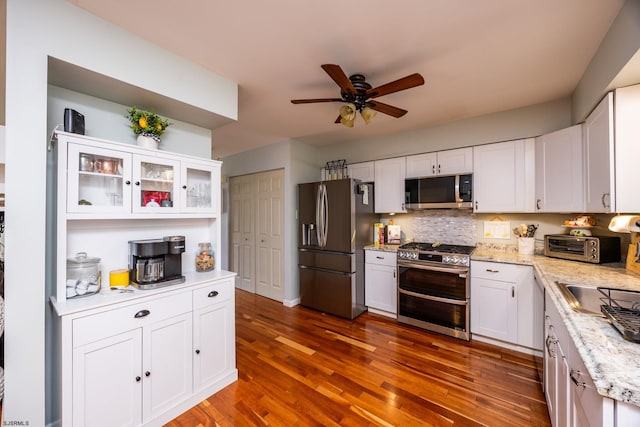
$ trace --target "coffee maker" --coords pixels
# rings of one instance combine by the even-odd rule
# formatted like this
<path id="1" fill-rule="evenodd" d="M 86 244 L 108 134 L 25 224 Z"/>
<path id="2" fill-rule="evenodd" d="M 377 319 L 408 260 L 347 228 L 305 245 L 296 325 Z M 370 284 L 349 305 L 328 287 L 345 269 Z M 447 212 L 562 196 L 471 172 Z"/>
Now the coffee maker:
<path id="1" fill-rule="evenodd" d="M 168 236 L 161 239 L 133 240 L 129 242 L 129 257 L 130 283 L 142 290 L 151 289 L 174 284 L 183 283 L 186 278 L 182 275 L 181 260 L 181 255 L 185 250 L 185 236 Z"/>

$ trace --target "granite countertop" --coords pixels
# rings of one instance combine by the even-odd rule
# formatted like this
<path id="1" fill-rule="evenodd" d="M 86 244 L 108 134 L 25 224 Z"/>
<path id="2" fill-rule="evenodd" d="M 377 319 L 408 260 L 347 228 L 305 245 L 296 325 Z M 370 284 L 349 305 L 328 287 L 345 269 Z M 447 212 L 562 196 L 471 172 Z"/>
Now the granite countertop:
<path id="1" fill-rule="evenodd" d="M 472 260 L 532 265 L 545 288 L 546 298 L 555 304 L 576 347 L 599 393 L 606 397 L 640 406 L 640 343 L 627 342 L 605 318 L 573 311 L 555 283 L 556 281 L 592 287 L 604 286 L 634 290 L 640 290 L 640 276 L 626 271 L 623 264 L 619 263 L 600 265 L 556 259 L 538 255 L 520 255 L 516 252 L 501 251 L 479 248 L 472 253 Z"/>
<path id="2" fill-rule="evenodd" d="M 382 244 L 384 245 L 376 244 L 371 244 L 364 247 L 364 250 L 374 250 L 386 252 L 392 252 L 396 253 L 400 245 L 398 244 Z"/>

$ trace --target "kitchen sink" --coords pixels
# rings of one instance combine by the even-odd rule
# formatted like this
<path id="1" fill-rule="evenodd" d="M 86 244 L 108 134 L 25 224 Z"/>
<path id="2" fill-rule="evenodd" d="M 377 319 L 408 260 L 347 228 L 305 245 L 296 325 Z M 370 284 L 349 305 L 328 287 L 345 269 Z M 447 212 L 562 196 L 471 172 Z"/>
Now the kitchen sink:
<path id="1" fill-rule="evenodd" d="M 608 297 L 617 300 L 623 300 L 627 302 L 634 302 L 640 305 L 640 293 L 632 297 L 636 301 L 630 301 L 630 297 L 629 292 L 621 289 L 619 290 L 608 288 L 604 294 L 594 287 L 583 286 L 579 285 L 556 282 L 559 289 L 566 300 L 574 311 L 584 313 L 602 316 L 600 306 L 604 304 L 609 304 Z"/>

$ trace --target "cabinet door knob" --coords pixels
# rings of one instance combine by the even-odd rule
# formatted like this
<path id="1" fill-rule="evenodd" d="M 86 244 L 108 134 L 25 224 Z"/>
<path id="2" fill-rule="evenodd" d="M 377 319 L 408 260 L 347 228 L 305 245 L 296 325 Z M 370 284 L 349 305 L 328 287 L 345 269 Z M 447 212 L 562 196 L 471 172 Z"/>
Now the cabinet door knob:
<path id="1" fill-rule="evenodd" d="M 150 371 L 146 371 L 145 374 L 146 377 L 149 377 L 150 375 Z"/>
<path id="2" fill-rule="evenodd" d="M 211 291 L 208 295 L 209 298 L 211 298 L 215 297 L 219 295 L 219 292 L 217 291 Z"/>
<path id="3" fill-rule="evenodd" d="M 150 311 L 145 309 L 146 310 L 141 310 L 137 312 L 134 316 L 136 318 L 142 318 L 149 315 L 150 313 Z"/>
<path id="4" fill-rule="evenodd" d="M 134 184 L 137 186 L 140 186 L 140 182 L 138 181 L 137 180 Z"/>
<path id="5" fill-rule="evenodd" d="M 141 381 L 141 377 L 140 376 L 136 376 L 135 378 L 136 382 L 140 382 Z"/>
<path id="6" fill-rule="evenodd" d="M 188 188 L 186 187 L 188 186 L 184 185 L 183 184 L 182 189 L 186 189 L 185 190 Z"/>
<path id="7" fill-rule="evenodd" d="M 475 210 L 478 210 L 478 201 L 475 201 Z"/>
<path id="8" fill-rule="evenodd" d="M 131 183 L 131 181 L 127 180 L 125 182 L 126 185 L 130 185 Z"/>
<path id="9" fill-rule="evenodd" d="M 578 378 L 582 375 L 581 371 L 575 369 L 571 369 L 570 372 L 570 378 L 573 383 L 578 387 L 586 388 L 586 383 L 582 381 Z"/>
<path id="10" fill-rule="evenodd" d="M 195 352 L 196 354 L 200 354 L 200 350 L 198 349 L 196 349 Z"/>
<path id="11" fill-rule="evenodd" d="M 541 200 L 542 199 L 537 199 L 536 202 L 536 208 L 537 210 L 541 210 L 541 204 L 540 206 Z"/>

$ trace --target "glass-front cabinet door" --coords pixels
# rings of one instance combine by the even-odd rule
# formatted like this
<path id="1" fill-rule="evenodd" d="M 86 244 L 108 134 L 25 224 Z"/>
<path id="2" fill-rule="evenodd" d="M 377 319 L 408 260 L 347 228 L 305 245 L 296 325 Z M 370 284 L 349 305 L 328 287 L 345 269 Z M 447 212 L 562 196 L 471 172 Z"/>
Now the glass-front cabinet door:
<path id="1" fill-rule="evenodd" d="M 130 211 L 131 197 L 130 185 L 131 181 L 131 154 L 114 150 L 109 150 L 77 144 L 70 143 L 68 147 L 67 192 L 67 211 L 71 213 L 122 213 Z"/>
<path id="2" fill-rule="evenodd" d="M 178 184 L 180 162 L 176 160 L 157 158 L 158 157 L 143 156 L 133 154 L 133 163 L 132 212 L 174 212 L 178 210 L 180 203 L 179 182 Z"/>
<path id="3" fill-rule="evenodd" d="M 214 196 L 215 194 L 214 190 L 219 187 L 216 176 L 217 166 L 203 165 L 195 163 L 187 163 L 183 162 L 181 171 L 182 191 L 182 211 L 189 212 L 205 212 L 213 214 L 218 213 L 217 199 Z"/>

